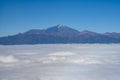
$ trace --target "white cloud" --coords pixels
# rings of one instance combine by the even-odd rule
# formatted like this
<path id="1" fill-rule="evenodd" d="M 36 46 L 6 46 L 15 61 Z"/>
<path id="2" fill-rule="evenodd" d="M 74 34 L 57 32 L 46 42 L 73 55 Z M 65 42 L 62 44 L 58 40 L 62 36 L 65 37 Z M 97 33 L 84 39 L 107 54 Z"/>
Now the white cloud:
<path id="1" fill-rule="evenodd" d="M 9 56 L 0 56 L 0 62 L 5 63 L 9 63 L 18 62 L 18 58 L 17 60 L 14 56 L 11 55 L 7 55 Z"/>
<path id="2" fill-rule="evenodd" d="M 103 45 L 95 44 L 71 44 L 67 45 L 59 44 L 61 45 L 56 44 L 54 45 L 37 45 L 13 46 L 0 46 L 0 70 L 2 75 L 0 75 L 0 80 L 45 80 L 107 80 L 105 79 L 114 80 L 119 80 L 120 78 L 119 74 L 120 72 L 120 58 L 119 60 L 120 54 L 120 44 L 118 45 L 114 45 L 108 44 L 110 45 L 101 44 Z M 99 68 L 99 72 L 98 70 Z"/>
<path id="3" fill-rule="evenodd" d="M 24 63 L 28 64 L 32 62 L 31 60 L 23 60 L 23 64 Z"/>
<path id="4" fill-rule="evenodd" d="M 29 56 L 30 54 L 30 56 L 33 55 L 34 55 L 39 53 L 31 52 L 21 52 L 16 54 L 23 55 Z"/>
<path id="5" fill-rule="evenodd" d="M 56 53 L 52 53 L 48 55 L 55 56 L 68 56 L 75 55 L 75 53 L 69 52 L 54 52 Z"/>
<path id="6" fill-rule="evenodd" d="M 64 62 L 65 59 L 66 61 L 66 57 L 62 57 L 54 56 L 46 56 L 48 57 L 39 58 L 41 59 L 36 59 L 37 62 L 48 63 L 55 63 Z"/>
<path id="7" fill-rule="evenodd" d="M 99 60 L 93 59 L 87 59 L 83 58 L 85 59 L 73 59 L 68 61 L 68 62 L 78 64 L 102 64 L 104 63 Z"/>

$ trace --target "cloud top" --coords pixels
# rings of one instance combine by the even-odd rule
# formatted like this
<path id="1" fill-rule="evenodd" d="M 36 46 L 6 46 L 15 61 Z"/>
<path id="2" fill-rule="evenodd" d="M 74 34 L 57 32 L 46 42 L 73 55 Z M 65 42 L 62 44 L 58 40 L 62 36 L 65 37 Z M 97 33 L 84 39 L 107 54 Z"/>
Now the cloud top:
<path id="1" fill-rule="evenodd" d="M 64 51 L 60 52 L 51 53 L 48 55 L 55 56 L 70 56 L 75 55 L 75 53 Z"/>
<path id="2" fill-rule="evenodd" d="M 18 59 L 11 55 L 7 55 L 9 56 L 0 56 L 0 62 L 5 63 L 11 63 L 18 62 Z"/>

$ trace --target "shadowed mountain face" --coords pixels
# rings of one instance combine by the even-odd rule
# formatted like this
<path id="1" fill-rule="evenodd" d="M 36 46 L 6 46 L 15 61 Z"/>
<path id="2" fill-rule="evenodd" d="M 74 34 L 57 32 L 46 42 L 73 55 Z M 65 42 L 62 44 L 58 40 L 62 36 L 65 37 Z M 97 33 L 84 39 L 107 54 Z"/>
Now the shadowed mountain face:
<path id="1" fill-rule="evenodd" d="M 79 30 L 78 32 L 77 30 L 67 27 L 68 26 L 58 25 L 47 29 L 46 32 L 50 34 L 55 34 L 53 35 L 57 34 L 55 35 L 68 36 L 74 36 L 78 34 L 79 34 Z"/>
<path id="2" fill-rule="evenodd" d="M 80 33 L 79 32 L 79 31 L 76 30 L 68 27 L 66 26 L 60 25 L 56 25 L 58 26 L 54 26 L 44 30 L 41 30 L 35 29 L 25 32 L 26 35 L 26 33 L 29 34 L 42 34 L 51 35 L 55 35 L 58 36 L 56 35 L 63 36 L 67 36 L 65 37 L 70 36 L 74 36 Z"/>
<path id="3" fill-rule="evenodd" d="M 33 29 L 23 33 L 17 34 L 12 36 L 0 37 L 0 44 L 4 45 L 8 45 L 23 44 L 48 44 L 63 43 L 120 43 L 120 33 L 113 33 L 115 32 L 111 33 L 107 32 L 108 33 L 101 34 L 94 32 L 86 30 L 80 32 L 76 30 L 66 26 L 60 25 L 56 25 L 58 26 L 54 26 L 47 29 L 43 29 L 41 30 L 37 29 Z"/>

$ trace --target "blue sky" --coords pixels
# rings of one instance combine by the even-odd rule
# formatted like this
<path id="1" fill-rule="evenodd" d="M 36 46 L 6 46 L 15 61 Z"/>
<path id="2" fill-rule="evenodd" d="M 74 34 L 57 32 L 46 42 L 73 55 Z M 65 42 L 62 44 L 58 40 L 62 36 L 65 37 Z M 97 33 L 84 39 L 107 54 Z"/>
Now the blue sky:
<path id="1" fill-rule="evenodd" d="M 20 32 L 24 32 L 30 29 L 41 29 L 50 27 L 58 24 L 62 24 L 76 29 L 80 31 L 85 30 L 89 30 L 101 33 L 108 32 L 120 32 L 120 0 L 0 0 L 0 36 L 3 36 L 12 35 Z"/>

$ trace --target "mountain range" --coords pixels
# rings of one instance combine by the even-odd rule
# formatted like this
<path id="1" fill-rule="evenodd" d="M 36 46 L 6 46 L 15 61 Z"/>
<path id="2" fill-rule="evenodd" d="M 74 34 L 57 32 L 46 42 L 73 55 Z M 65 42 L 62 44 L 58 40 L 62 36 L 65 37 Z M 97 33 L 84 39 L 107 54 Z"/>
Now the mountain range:
<path id="1" fill-rule="evenodd" d="M 51 44 L 66 43 L 64 44 L 71 43 L 120 43 L 120 33 L 112 32 L 111 33 L 109 32 L 103 33 L 103 34 L 90 31 L 87 30 L 81 31 L 76 30 L 69 27 L 65 26 L 59 24 L 59 25 L 54 26 L 46 29 L 34 29 L 27 31 L 23 33 L 15 34 L 17 35 L 8 36 L 0 37 L 0 44 L 3 45 L 14 45 L 29 44 Z"/>

